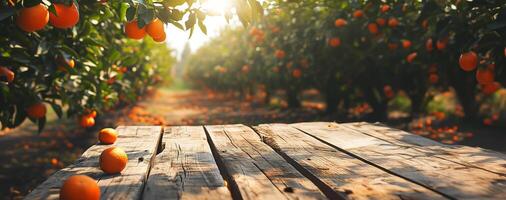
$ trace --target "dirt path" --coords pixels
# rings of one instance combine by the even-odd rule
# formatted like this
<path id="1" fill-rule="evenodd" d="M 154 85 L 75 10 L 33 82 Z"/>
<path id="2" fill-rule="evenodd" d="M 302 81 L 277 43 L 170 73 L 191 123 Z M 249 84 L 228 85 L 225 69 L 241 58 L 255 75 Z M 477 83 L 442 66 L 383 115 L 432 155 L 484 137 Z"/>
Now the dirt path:
<path id="1" fill-rule="evenodd" d="M 91 129 L 84 129 L 77 127 L 75 119 L 51 120 L 48 124 L 44 132 L 40 134 L 36 134 L 36 126 L 30 123 L 25 123 L 22 127 L 6 132 L 0 132 L 0 159 L 2 163 L 0 167 L 0 199 L 22 198 L 28 192 L 43 181 L 54 172 L 72 163 L 90 146 L 96 142 L 96 134 L 99 129 L 106 127 L 115 127 L 119 125 L 190 125 L 213 124 L 228 124 L 241 123 L 251 125 L 274 122 L 287 123 L 305 121 L 332 121 L 332 116 L 322 116 L 318 106 L 310 106 L 306 103 L 304 108 L 293 110 L 286 110 L 276 106 L 261 104 L 259 99 L 246 101 L 233 96 L 208 92 L 184 90 L 178 91 L 163 89 L 159 89 L 147 98 L 134 105 L 110 111 L 104 115 L 99 113 L 96 126 Z M 506 141 L 506 135 L 499 130 L 476 130 L 474 135 L 480 136 L 468 138 L 458 143 L 476 146 L 480 146 L 502 151 L 506 151 L 502 141 Z"/>

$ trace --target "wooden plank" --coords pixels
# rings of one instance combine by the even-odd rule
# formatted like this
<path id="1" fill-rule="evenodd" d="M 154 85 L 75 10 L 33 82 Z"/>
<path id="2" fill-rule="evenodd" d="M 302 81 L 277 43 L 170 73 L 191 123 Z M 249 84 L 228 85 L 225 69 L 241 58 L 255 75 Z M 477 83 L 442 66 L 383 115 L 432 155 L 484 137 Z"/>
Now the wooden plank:
<path id="1" fill-rule="evenodd" d="M 206 138 L 206 135 L 202 126 L 183 126 L 179 127 L 171 127 L 165 129 L 162 140 L 165 144 L 165 149 L 155 157 L 153 168 L 152 166 L 143 195 L 143 199 L 212 199 L 221 200 L 232 199 L 231 193 L 227 188 L 216 163 Z"/>
<path id="2" fill-rule="evenodd" d="M 326 198 L 312 182 L 306 178 L 271 148 L 261 141 L 260 137 L 249 127 L 242 125 L 227 125 L 225 126 L 204 126 L 208 132 L 213 145 L 223 162 L 227 171 L 240 193 L 242 199 L 324 199 Z"/>
<path id="3" fill-rule="evenodd" d="M 320 123 L 304 123 L 291 125 L 309 134 L 334 147 L 348 152 L 362 159 L 366 160 L 372 164 L 385 170 L 436 191 L 438 191 L 448 197 L 460 199 L 500 199 L 506 197 L 506 177 L 484 170 L 468 166 L 453 162 L 437 157 L 438 152 L 434 151 L 424 150 L 407 145 L 380 139 L 335 123 Z M 414 138 L 420 136 L 410 135 Z"/>
<path id="4" fill-rule="evenodd" d="M 445 199 L 444 197 L 432 191 L 406 180 L 388 173 L 329 146 L 302 132 L 289 125 L 283 124 L 266 124 L 256 127 L 257 131 L 264 137 L 264 141 L 279 152 L 285 155 L 304 169 L 313 176 L 318 178 L 324 184 L 335 192 L 338 198 L 353 199 Z"/>
<path id="5" fill-rule="evenodd" d="M 436 153 L 436 156 L 463 165 L 470 166 L 481 169 L 501 175 L 506 176 L 506 154 L 501 153 L 481 148 L 456 145 L 446 145 L 424 137 L 420 137 L 401 130 L 388 127 L 379 123 L 375 124 L 365 123 L 355 123 L 343 124 L 343 126 L 359 131 L 382 140 L 386 140 L 401 145 L 407 145 L 413 148 L 430 153 Z"/>
<path id="6" fill-rule="evenodd" d="M 122 126 L 117 128 L 119 133 L 119 137 L 116 143 L 112 145 L 95 145 L 91 147 L 73 164 L 55 173 L 28 195 L 26 199 L 59 199 L 59 190 L 65 180 L 72 175 L 83 174 L 96 179 L 101 190 L 101 199 L 139 199 L 148 173 L 152 159 L 156 153 L 157 148 L 161 134 L 161 127 L 157 126 L 134 127 L 132 126 Z M 99 157 L 102 151 L 111 146 L 116 146 L 121 148 L 128 154 L 128 162 L 126 167 L 121 174 L 113 175 L 105 175 L 99 168 Z"/>

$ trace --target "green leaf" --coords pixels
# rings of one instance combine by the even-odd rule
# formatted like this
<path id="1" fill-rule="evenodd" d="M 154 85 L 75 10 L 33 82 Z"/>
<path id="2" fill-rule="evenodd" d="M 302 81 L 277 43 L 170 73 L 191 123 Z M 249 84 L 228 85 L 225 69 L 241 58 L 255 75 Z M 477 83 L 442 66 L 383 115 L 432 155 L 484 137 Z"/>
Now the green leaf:
<path id="1" fill-rule="evenodd" d="M 188 30 L 194 27 L 194 26 L 196 22 L 196 17 L 195 13 L 191 13 L 188 19 L 185 23 L 185 27 L 187 31 Z"/>

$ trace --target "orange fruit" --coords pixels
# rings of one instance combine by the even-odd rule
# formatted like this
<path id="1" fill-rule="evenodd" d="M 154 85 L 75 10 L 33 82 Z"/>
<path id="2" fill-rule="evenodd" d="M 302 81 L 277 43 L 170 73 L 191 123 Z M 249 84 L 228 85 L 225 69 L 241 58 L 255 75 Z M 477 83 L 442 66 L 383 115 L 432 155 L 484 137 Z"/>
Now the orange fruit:
<path id="1" fill-rule="evenodd" d="M 128 158 L 127 155 L 121 148 L 117 147 L 110 147 L 102 152 L 100 156 L 100 166 L 101 170 L 108 174 L 112 174 L 121 173 L 121 172 L 126 166 L 128 162 Z"/>
<path id="2" fill-rule="evenodd" d="M 398 48 L 398 44 L 394 43 L 388 43 L 388 45 L 387 45 L 390 50 L 396 50 Z"/>
<path id="3" fill-rule="evenodd" d="M 488 84 L 494 82 L 494 72 L 491 70 L 484 68 L 482 69 L 478 69 L 476 73 L 476 78 L 479 84 Z"/>
<path id="4" fill-rule="evenodd" d="M 341 42 L 340 38 L 336 37 L 332 38 L 328 41 L 328 42 L 331 47 L 336 47 L 340 46 Z"/>
<path id="5" fill-rule="evenodd" d="M 292 72 L 292 76 L 295 78 L 300 78 L 302 75 L 302 71 L 299 69 L 294 69 Z"/>
<path id="6" fill-rule="evenodd" d="M 163 38 L 162 42 L 165 38 L 165 35 L 164 26 L 163 22 L 157 18 L 156 18 L 148 24 L 146 26 L 146 32 L 154 39 L 159 39 Z"/>
<path id="7" fill-rule="evenodd" d="M 342 27 L 346 25 L 347 25 L 347 21 L 341 18 L 337 18 L 339 19 L 336 19 L 334 25 L 337 27 Z"/>
<path id="8" fill-rule="evenodd" d="M 361 10 L 356 10 L 355 12 L 354 10 L 353 17 L 356 18 L 360 18 L 364 16 L 364 12 Z"/>
<path id="9" fill-rule="evenodd" d="M 60 200 L 96 200 L 100 199 L 100 188 L 95 180 L 85 175 L 75 175 L 68 178 L 63 184 L 60 190 Z"/>
<path id="10" fill-rule="evenodd" d="M 433 50 L 433 42 L 432 38 L 428 38 L 430 39 L 427 39 L 426 44 L 425 42 L 426 49 L 429 53 L 430 52 Z"/>
<path id="11" fill-rule="evenodd" d="M 66 59 L 62 59 L 60 62 L 61 64 L 58 68 L 59 72 L 60 71 L 66 72 L 67 71 L 67 67 L 74 68 L 75 66 L 75 61 L 73 59 L 69 59 L 68 62 Z"/>
<path id="12" fill-rule="evenodd" d="M 57 14 L 58 15 L 56 15 L 52 13 L 49 14 L 49 21 L 53 26 L 57 28 L 64 29 L 70 28 L 76 25 L 79 21 L 79 12 L 77 7 L 73 2 L 72 5 L 67 5 L 60 3 L 54 3 L 55 10 Z"/>
<path id="13" fill-rule="evenodd" d="M 166 34 L 167 33 L 163 32 L 162 36 L 158 38 L 154 38 L 152 39 L 156 42 L 164 42 L 166 38 Z"/>
<path id="14" fill-rule="evenodd" d="M 388 5 L 382 5 L 380 9 L 380 11 L 384 13 L 390 10 L 390 6 Z"/>
<path id="15" fill-rule="evenodd" d="M 384 26 L 386 24 L 386 20 L 383 18 L 378 18 L 377 17 L 376 22 L 379 26 Z"/>
<path id="16" fill-rule="evenodd" d="M 27 108 L 27 115 L 32 118 L 36 118 L 37 119 L 45 117 L 47 111 L 46 107 L 44 103 L 39 102 L 39 103 L 34 104 Z"/>
<path id="17" fill-rule="evenodd" d="M 439 79 L 439 76 L 437 74 L 431 73 L 429 76 L 429 82 L 433 84 L 437 83 Z"/>
<path id="18" fill-rule="evenodd" d="M 146 27 L 140 28 L 139 29 L 137 20 L 132 20 L 134 21 L 127 22 L 125 25 L 125 33 L 127 36 L 129 38 L 138 40 L 144 38 L 146 34 Z"/>
<path id="19" fill-rule="evenodd" d="M 392 98 L 394 96 L 394 92 L 391 86 L 389 85 L 385 85 L 383 89 L 384 91 L 385 96 L 388 98 Z"/>
<path id="20" fill-rule="evenodd" d="M 471 71 L 475 69 L 477 65 L 478 61 L 478 57 L 476 53 L 472 51 L 469 52 L 463 53 L 462 53 L 459 59 L 459 64 L 462 70 L 463 69 L 465 71 Z"/>
<path id="21" fill-rule="evenodd" d="M 275 53 L 275 57 L 279 59 L 281 59 L 285 57 L 286 55 L 285 51 L 281 50 L 276 50 Z"/>
<path id="22" fill-rule="evenodd" d="M 6 67 L 0 67 L 0 76 L 5 76 L 8 83 L 10 83 L 14 80 L 15 76 L 15 73 Z"/>
<path id="23" fill-rule="evenodd" d="M 402 40 L 402 44 L 403 48 L 407 49 L 411 47 L 412 44 L 410 40 Z"/>
<path id="24" fill-rule="evenodd" d="M 378 25 L 375 23 L 369 23 L 368 25 L 368 29 L 370 33 L 375 34 L 377 34 L 379 32 Z"/>
<path id="25" fill-rule="evenodd" d="M 393 28 L 398 26 L 399 25 L 399 21 L 395 18 L 391 17 L 393 18 L 389 18 L 388 22 L 388 26 L 392 27 Z"/>
<path id="26" fill-rule="evenodd" d="M 417 54 L 418 53 L 414 52 L 410 54 L 406 57 L 406 61 L 409 63 L 412 63 L 417 56 Z"/>
<path id="27" fill-rule="evenodd" d="M 446 47 L 448 43 L 448 39 L 447 37 L 442 39 L 441 39 L 436 42 L 436 46 L 438 50 L 444 50 Z"/>
<path id="28" fill-rule="evenodd" d="M 92 117 L 88 115 L 85 115 L 80 117 L 79 123 L 81 127 L 86 128 L 91 127 L 95 125 L 95 119 Z"/>
<path id="29" fill-rule="evenodd" d="M 105 128 L 100 131 L 98 136 L 100 143 L 105 144 L 113 144 L 116 140 L 118 136 L 118 134 L 116 130 L 111 128 Z"/>
<path id="30" fill-rule="evenodd" d="M 38 5 L 31 7 L 23 8 L 19 10 L 18 16 L 16 19 L 16 25 L 21 29 L 26 32 L 32 32 L 40 30 L 44 28 L 47 24 L 49 20 L 49 13 L 46 7 L 42 4 L 38 4 Z"/>
<path id="31" fill-rule="evenodd" d="M 482 85 L 482 92 L 487 95 L 490 95 L 494 93 L 501 88 L 501 87 L 500 83 L 496 82 L 491 82 L 493 83 L 487 83 L 489 84 Z"/>

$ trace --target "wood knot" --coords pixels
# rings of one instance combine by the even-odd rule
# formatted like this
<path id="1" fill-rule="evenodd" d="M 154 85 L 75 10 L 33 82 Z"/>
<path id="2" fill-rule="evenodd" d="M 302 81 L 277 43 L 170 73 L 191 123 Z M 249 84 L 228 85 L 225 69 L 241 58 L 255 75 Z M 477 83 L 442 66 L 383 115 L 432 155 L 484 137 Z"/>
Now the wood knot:
<path id="1" fill-rule="evenodd" d="M 285 192 L 289 193 L 293 193 L 294 191 L 295 190 L 291 187 L 286 187 L 282 190 Z"/>
<path id="2" fill-rule="evenodd" d="M 143 162 L 144 160 L 144 158 L 143 157 L 139 157 L 138 160 L 138 162 Z"/>

